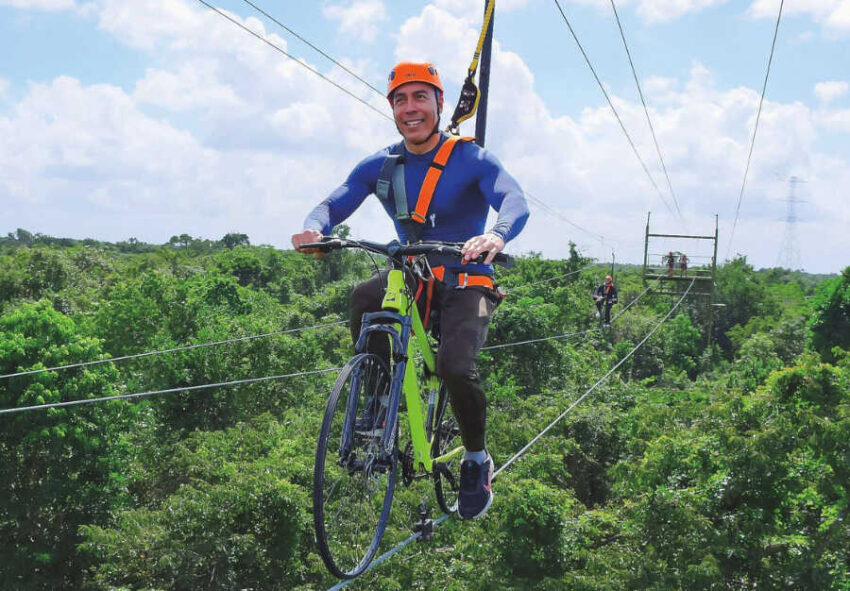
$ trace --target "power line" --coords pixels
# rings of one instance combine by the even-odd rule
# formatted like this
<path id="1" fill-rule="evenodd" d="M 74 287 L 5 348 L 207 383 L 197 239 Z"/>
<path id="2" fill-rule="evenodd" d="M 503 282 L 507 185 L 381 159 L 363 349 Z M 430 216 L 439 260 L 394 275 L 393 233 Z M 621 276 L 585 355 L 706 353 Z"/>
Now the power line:
<path id="1" fill-rule="evenodd" d="M 610 107 L 618 123 L 647 177 L 670 213 L 674 214 L 669 204 L 657 185 L 640 155 L 633 141 L 602 83 L 590 61 L 588 56 L 580 42 L 558 0 L 554 0 L 570 32 L 604 96 Z"/>
<path id="2" fill-rule="evenodd" d="M 594 390 L 606 380 L 648 340 L 669 318 L 684 300 L 696 280 L 693 280 L 679 300 L 664 317 L 631 351 L 594 384 L 565 411 L 519 451 L 506 462 L 494 473 L 493 478 L 506 469 L 519 458 L 538 440 Z M 374 560 L 363 572 L 365 574 L 381 564 L 415 540 L 421 537 L 422 532 L 416 532 Z M 357 579 L 345 579 L 332 587 L 327 591 L 338 591 Z M 435 529 L 449 518 L 450 514 L 444 514 L 434 522 Z"/>
<path id="3" fill-rule="evenodd" d="M 149 356 L 195 349 L 252 340 L 274 336 L 333 326 L 346 323 L 346 320 L 309 326 L 254 335 L 223 340 L 196 344 L 117 357 L 90 361 L 39 369 L 29 370 L 13 373 L 0 375 L 0 379 L 16 377 L 51 371 L 55 371 L 121 361 Z"/>
<path id="4" fill-rule="evenodd" d="M 669 190 L 675 206 L 680 218 L 682 218 L 682 214 L 674 191 L 666 167 L 649 113 L 639 80 L 625 36 L 624 32 L 616 7 L 614 0 L 611 0 L 612 7 L 623 43 L 638 91 L 657 153 L 659 157 Z"/>
<path id="5" fill-rule="evenodd" d="M 751 161 L 752 156 L 761 113 L 773 57 L 783 8 L 785 0 L 781 0 L 773 37 L 760 100 L 757 113 L 744 175 L 736 208 L 735 215 L 729 241 L 727 248 L 726 258 L 728 259 L 732 244 L 741 206 Z"/>
<path id="6" fill-rule="evenodd" d="M 371 89 L 383 98 L 387 98 L 385 94 L 367 81 L 335 59 L 292 29 L 284 24 L 261 8 L 249 0 L 242 0 L 247 4 L 281 27 L 317 52 Z"/>
<path id="7" fill-rule="evenodd" d="M 264 37 L 260 35 L 219 9 L 211 5 L 205 0 L 197 0 L 202 4 L 212 10 L 269 46 L 297 63 L 314 74 L 364 105 L 379 115 L 393 122 L 393 118 L 381 111 L 363 99 L 339 84 L 335 82 L 305 62 L 298 59 Z"/>
<path id="8" fill-rule="evenodd" d="M 598 234 L 587 229 L 570 220 L 558 211 L 537 197 L 536 197 L 527 191 L 524 191 L 525 196 L 531 201 L 536 204 L 547 213 L 558 218 L 573 227 L 604 242 L 605 236 Z"/>
<path id="9" fill-rule="evenodd" d="M 0 409 L 0 414 L 10 414 L 28 411 L 55 408 L 124 399 L 144 397 L 186 391 L 191 391 L 274 380 L 339 371 L 342 367 L 323 369 L 270 376 L 191 386 L 178 387 L 169 389 L 101 397 L 20 407 Z"/>

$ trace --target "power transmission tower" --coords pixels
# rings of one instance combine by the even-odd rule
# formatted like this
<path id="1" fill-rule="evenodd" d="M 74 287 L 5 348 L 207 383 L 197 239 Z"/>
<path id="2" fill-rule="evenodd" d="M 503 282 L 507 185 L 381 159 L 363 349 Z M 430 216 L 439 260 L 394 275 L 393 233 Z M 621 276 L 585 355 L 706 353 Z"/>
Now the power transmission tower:
<path id="1" fill-rule="evenodd" d="M 785 219 L 785 230 L 781 246 L 779 250 L 777 261 L 778 266 L 792 270 L 800 268 L 800 255 L 796 232 L 796 224 L 797 220 L 796 207 L 799 202 L 796 190 L 798 184 L 806 181 L 792 175 L 788 180 L 789 186 L 789 195 L 786 200 L 787 206 L 787 211 Z"/>

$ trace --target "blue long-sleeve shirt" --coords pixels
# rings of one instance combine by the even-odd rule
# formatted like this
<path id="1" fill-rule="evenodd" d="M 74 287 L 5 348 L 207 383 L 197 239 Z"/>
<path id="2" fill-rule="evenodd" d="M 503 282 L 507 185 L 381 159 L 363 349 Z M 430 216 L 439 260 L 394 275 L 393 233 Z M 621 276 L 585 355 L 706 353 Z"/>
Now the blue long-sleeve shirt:
<path id="1" fill-rule="evenodd" d="M 498 212 L 496 223 L 489 231 L 500 236 L 506 243 L 518 235 L 530 214 L 523 192 L 516 181 L 493 155 L 472 142 L 458 142 L 455 146 L 435 190 L 421 235 L 422 240 L 445 241 L 464 241 L 483 233 L 490 206 Z M 413 211 L 429 165 L 447 136 L 443 132 L 437 147 L 427 153 L 419 155 L 407 151 L 402 142 L 379 151 L 360 162 L 352 171 L 346 181 L 309 213 L 304 224 L 304 229 L 314 229 L 327 236 L 336 225 L 347 219 L 370 194 L 375 194 L 378 178 L 385 159 L 390 153 L 403 153 L 405 185 L 409 211 Z M 380 202 L 394 223 L 400 240 L 406 242 L 404 228 L 396 219 L 395 201 L 391 189 L 388 198 Z M 481 265 L 460 265 L 459 261 L 439 260 L 431 264 L 444 264 L 451 270 L 461 269 L 476 272 L 492 272 L 492 267 Z"/>

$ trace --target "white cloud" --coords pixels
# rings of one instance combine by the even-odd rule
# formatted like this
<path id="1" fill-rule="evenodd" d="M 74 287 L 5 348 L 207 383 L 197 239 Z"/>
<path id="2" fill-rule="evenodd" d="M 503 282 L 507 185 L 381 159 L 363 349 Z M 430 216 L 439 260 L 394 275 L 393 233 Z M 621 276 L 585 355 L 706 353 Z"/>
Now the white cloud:
<path id="1" fill-rule="evenodd" d="M 784 5 L 783 16 L 800 15 L 808 15 L 816 22 L 835 32 L 844 33 L 850 32 L 850 0 L 798 0 Z M 754 0 L 748 12 L 755 18 L 763 18 L 776 19 L 780 3 L 779 0 Z"/>
<path id="2" fill-rule="evenodd" d="M 216 237 L 234 229 L 248 233 L 253 241 L 285 246 L 307 212 L 343 179 L 358 159 L 398 139 L 392 124 L 215 14 L 175 0 L 140 0 L 128 4 L 105 0 L 98 15 L 100 25 L 120 39 L 144 50 L 156 58 L 131 92 L 106 84 L 87 85 L 66 77 L 33 86 L 0 117 L 0 202 L 15 213 L 9 228 L 24 227 L 50 234 L 163 242 L 176 233 Z M 615 247 L 618 261 L 640 260 L 646 211 L 653 210 L 653 228 L 681 231 L 683 224 L 669 215 L 638 164 L 602 97 L 575 117 L 554 115 L 535 89 L 535 76 L 520 56 L 495 42 L 486 143 L 527 190 L 577 223 L 607 238 L 604 244 L 536 210 L 526 231 L 510 246 L 514 252 L 541 251 L 548 256 L 565 256 L 570 239 L 591 255 L 607 259 Z M 794 174 L 808 180 L 798 239 L 809 270 L 834 271 L 847 264 L 849 213 L 839 189 L 850 185 L 850 168 L 844 156 L 820 153 L 815 147 L 823 130 L 850 129 L 850 116 L 844 111 L 812 111 L 803 104 L 767 101 L 764 108 L 733 251 L 745 251 L 756 265 L 773 265 L 781 238 L 784 188 L 775 178 Z M 719 88 L 710 70 L 697 62 L 685 78 L 648 78 L 645 83 L 652 119 L 690 231 L 712 233 L 714 212 L 721 216 L 721 256 L 725 249 L 761 92 L 750 88 Z M 428 5 L 403 24 L 394 49 L 395 58 L 432 59 L 439 65 L 451 104 L 472 52 L 481 15 Z M 665 186 L 640 103 L 615 94 L 611 97 L 661 189 Z M 373 198 L 349 220 L 356 235 L 387 238 L 392 226 Z M 259 20 L 239 20 L 285 49 L 285 40 L 267 33 Z M 357 91 L 358 95 L 388 114 L 385 99 Z M 324 73 L 350 88 L 358 89 L 336 69 Z M 172 21 L 163 25 L 158 10 L 171 11 Z M 461 132 L 470 134 L 474 125 L 468 121 Z"/>
<path id="3" fill-rule="evenodd" d="M 839 81 L 827 81 L 817 83 L 814 88 L 814 93 L 822 103 L 828 103 L 847 94 L 848 90 L 850 87 L 847 82 Z"/>
<path id="4" fill-rule="evenodd" d="M 49 11 L 55 11 L 66 10 L 74 8 L 75 4 L 74 0 L 0 0 L 0 6 L 6 5 L 14 8 Z"/>
<path id="5" fill-rule="evenodd" d="M 838 110 L 823 110 L 816 113 L 816 121 L 818 126 L 828 131 L 850 133 L 850 110 L 846 109 Z"/>
<path id="6" fill-rule="evenodd" d="M 729 0 L 639 0 L 637 3 L 637 12 L 646 22 L 653 23 L 664 22 L 676 19 L 686 14 L 703 10 L 710 7 L 726 3 Z"/>
<path id="7" fill-rule="evenodd" d="M 386 8 L 382 0 L 356 0 L 347 4 L 329 4 L 324 7 L 323 12 L 326 17 L 339 22 L 339 29 L 341 33 L 354 37 L 365 43 L 370 43 L 374 41 L 380 28 L 387 19 Z"/>
<path id="8" fill-rule="evenodd" d="M 206 60 L 204 64 L 197 60 L 189 64 L 184 64 L 174 71 L 148 69 L 145 77 L 137 82 L 134 95 L 138 101 L 175 111 L 184 111 L 205 108 L 239 108 L 243 104 L 233 87 L 223 84 L 217 79 L 213 64 Z"/>
<path id="9" fill-rule="evenodd" d="M 730 0 L 624 0 L 617 3 L 619 12 L 629 6 L 634 6 L 637 13 L 643 21 L 651 24 L 667 22 L 681 17 L 687 14 L 701 11 L 711 7 L 726 4 Z M 611 5 L 610 0 L 565 0 L 576 4 L 594 6 L 606 14 L 611 14 Z"/>
<path id="10" fill-rule="evenodd" d="M 534 76 L 520 57 L 495 42 L 488 116 L 487 145 L 527 190 L 583 227 L 607 237 L 604 246 L 596 238 L 576 230 L 539 210 L 534 213 L 525 232 L 511 245 L 511 249 L 541 251 L 551 256 L 566 255 L 569 238 L 595 256 L 610 258 L 610 248 L 618 250 L 618 260 L 641 260 L 646 212 L 651 209 L 656 227 L 683 230 L 682 223 L 667 213 L 663 203 L 647 179 L 603 98 L 576 117 L 553 116 L 534 88 Z M 653 121 L 672 182 L 690 230 L 699 233 L 713 233 L 715 212 L 721 215 L 721 257 L 725 252 L 760 97 L 758 90 L 746 88 L 719 89 L 711 71 L 697 62 L 685 80 L 650 78 L 645 84 Z M 802 103 L 782 104 L 765 101 L 747 186 L 732 250 L 746 252 L 757 265 L 772 266 L 783 234 L 781 198 L 786 188 L 776 183 L 776 173 L 821 179 L 806 206 L 828 240 L 850 248 L 843 226 L 850 222 L 847 208 L 834 202 L 828 187 L 850 183 L 850 168 L 836 164 L 842 160 L 820 155 L 814 150 L 818 131 L 815 115 Z M 402 25 L 396 57 L 431 58 L 441 65 L 443 81 L 463 79 L 465 56 L 471 51 L 470 31 L 475 25 L 468 19 L 430 5 Z M 658 184 L 667 197 L 664 179 L 640 103 L 612 95 L 613 101 Z M 820 260 L 824 270 L 841 268 L 838 254 Z M 804 241 L 801 235 L 802 250 L 825 243 Z M 472 133 L 473 123 L 465 123 L 461 133 Z"/>

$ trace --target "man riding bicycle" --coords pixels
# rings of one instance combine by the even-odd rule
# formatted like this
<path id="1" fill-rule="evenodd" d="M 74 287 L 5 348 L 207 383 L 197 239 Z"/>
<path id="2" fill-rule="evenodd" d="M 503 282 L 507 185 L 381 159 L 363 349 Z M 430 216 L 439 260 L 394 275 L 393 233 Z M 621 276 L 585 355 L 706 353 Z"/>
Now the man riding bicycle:
<path id="1" fill-rule="evenodd" d="M 437 371 L 446 385 L 466 452 L 462 461 L 458 513 L 464 520 L 483 516 L 492 502 L 491 482 L 494 462 L 486 450 L 486 401 L 476 366 L 477 356 L 486 339 L 490 318 L 502 297 L 494 290 L 492 260 L 523 228 L 530 212 L 518 183 L 491 154 L 465 138 L 457 138 L 438 131 L 443 102 L 443 88 L 435 67 L 429 63 L 401 62 L 390 72 L 387 95 L 402 141 L 361 160 L 342 185 L 308 214 L 303 231 L 292 236 L 293 247 L 303 252 L 314 252 L 300 246 L 319 241 L 347 218 L 373 193 L 394 222 L 400 240 L 408 244 L 422 240 L 462 243 L 463 260 L 435 255 L 427 259 L 434 278 L 418 300 L 419 309 L 440 311 L 440 343 L 437 356 Z M 351 331 L 355 343 L 359 335 L 363 313 L 380 311 L 386 274 L 379 273 L 354 288 L 351 298 Z M 485 232 L 486 218 L 490 207 L 499 212 L 495 225 Z M 369 348 L 388 357 L 386 343 L 377 343 Z M 483 262 L 474 262 L 483 253 L 487 253 Z"/>

